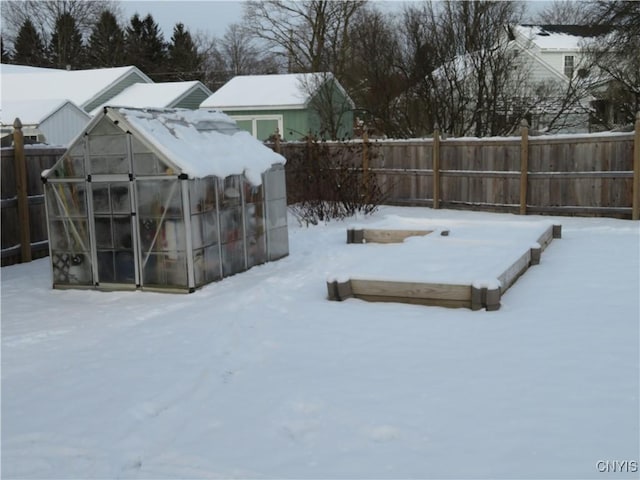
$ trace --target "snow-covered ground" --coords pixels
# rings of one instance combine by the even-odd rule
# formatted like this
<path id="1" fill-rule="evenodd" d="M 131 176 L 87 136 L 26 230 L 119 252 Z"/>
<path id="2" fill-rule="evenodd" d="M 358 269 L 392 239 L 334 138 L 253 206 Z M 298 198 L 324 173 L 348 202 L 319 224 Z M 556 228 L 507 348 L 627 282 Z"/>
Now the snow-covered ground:
<path id="1" fill-rule="evenodd" d="M 639 223 L 624 220 L 533 217 L 415 208 L 384 208 L 371 218 L 306 228 L 290 223 L 290 257 L 211 284 L 191 295 L 51 290 L 48 259 L 2 269 L 2 478 L 145 478 L 637 478 L 639 442 L 639 390 L 640 246 Z M 393 304 L 326 301 L 326 278 L 352 265 L 372 263 L 372 245 L 346 245 L 346 227 L 354 225 L 399 225 L 403 223 L 451 229 L 451 241 L 465 228 L 515 230 L 535 222 L 563 224 L 562 239 L 553 241 L 535 265 L 503 296 L 501 310 L 493 312 Z M 623 473 L 600 473 L 626 462 Z M 388 274 L 399 273 L 395 268 L 388 262 Z"/>

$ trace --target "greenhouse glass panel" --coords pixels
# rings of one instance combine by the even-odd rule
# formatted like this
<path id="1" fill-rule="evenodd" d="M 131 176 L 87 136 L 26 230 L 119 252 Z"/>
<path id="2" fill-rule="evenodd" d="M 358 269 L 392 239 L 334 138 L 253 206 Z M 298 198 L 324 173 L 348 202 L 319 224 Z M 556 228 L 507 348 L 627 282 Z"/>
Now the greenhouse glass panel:
<path id="1" fill-rule="evenodd" d="M 266 193 L 265 191 L 265 197 L 267 201 L 286 198 L 286 186 L 284 169 L 280 168 L 273 168 L 264 173 Z"/>
<path id="2" fill-rule="evenodd" d="M 95 218 L 95 228 L 96 244 L 97 248 L 113 248 L 113 244 L 112 233 L 113 230 L 112 225 L 112 221 L 110 217 L 105 217 L 101 218 Z"/>
<path id="3" fill-rule="evenodd" d="M 287 227 L 287 209 L 286 202 L 283 198 L 279 200 L 272 200 L 267 203 L 268 213 L 267 217 L 268 219 L 268 225 L 267 227 L 269 230 L 278 228 Z"/>
<path id="4" fill-rule="evenodd" d="M 264 234 L 265 226 L 263 208 L 263 203 L 256 203 L 254 204 L 247 204 L 245 207 L 245 229 L 247 237 L 254 237 Z"/>
<path id="5" fill-rule="evenodd" d="M 197 287 L 203 285 L 205 282 L 205 270 L 204 249 L 199 249 L 193 251 L 193 260 L 194 276 L 195 286 Z"/>
<path id="6" fill-rule="evenodd" d="M 247 240 L 247 268 L 267 262 L 266 241 L 266 235 L 261 235 L 256 237 L 248 237 Z"/>
<path id="7" fill-rule="evenodd" d="M 182 217 L 182 204 L 180 182 L 179 180 L 171 179 L 169 180 L 140 180 L 136 182 L 137 186 L 137 193 L 138 213 L 142 216 L 148 216 L 154 218 L 161 218 L 166 211 L 165 217 L 175 218 Z"/>
<path id="8" fill-rule="evenodd" d="M 130 213 L 131 209 L 129 183 L 111 183 L 111 206 L 112 212 L 117 213 Z"/>
<path id="9" fill-rule="evenodd" d="M 82 219 L 51 219 L 49 226 L 51 231 L 50 240 L 52 250 L 57 250 L 75 252 L 84 252 L 89 251 L 89 245 L 88 224 L 86 220 Z"/>
<path id="10" fill-rule="evenodd" d="M 209 211 L 199 216 L 201 220 L 203 244 L 206 245 L 219 244 L 218 222 L 217 213 L 214 211 Z"/>
<path id="11" fill-rule="evenodd" d="M 54 166 L 53 176 L 55 178 L 85 178 L 84 158 L 84 154 L 82 153 L 76 155 L 67 154 Z"/>
<path id="12" fill-rule="evenodd" d="M 88 135 L 88 151 L 90 156 L 109 154 L 118 154 L 125 155 L 127 151 L 127 147 L 126 145 L 128 136 L 120 131 L 117 135 Z"/>
<path id="13" fill-rule="evenodd" d="M 213 246 L 204 248 L 205 258 L 205 279 L 207 283 L 217 280 L 221 278 L 221 274 L 220 255 L 219 247 L 217 245 Z"/>
<path id="14" fill-rule="evenodd" d="M 146 286 L 172 286 L 184 288 L 187 286 L 187 276 L 186 257 L 183 251 L 179 254 L 176 254 L 174 258 L 170 259 L 163 253 L 152 253 L 147 257 L 145 253 L 146 262 L 143 262 L 143 284 Z"/>
<path id="15" fill-rule="evenodd" d="M 62 218 L 71 217 L 86 217 L 87 213 L 86 207 L 85 188 L 83 183 L 48 183 L 45 185 L 48 205 L 50 207 L 48 210 L 50 216 Z"/>
<path id="16" fill-rule="evenodd" d="M 125 155 L 101 155 L 99 156 L 90 156 L 90 164 L 91 174 L 128 174 L 130 170 L 129 161 L 128 157 Z"/>
<path id="17" fill-rule="evenodd" d="M 226 277 L 246 270 L 245 265 L 244 244 L 243 240 L 225 244 L 222 245 L 222 253 L 223 275 Z"/>
<path id="18" fill-rule="evenodd" d="M 289 251 L 288 236 L 288 232 L 286 227 L 268 231 L 268 243 L 269 247 L 268 258 L 270 260 L 278 259 L 287 255 Z"/>
<path id="19" fill-rule="evenodd" d="M 54 284 L 69 285 L 93 285 L 90 257 L 87 252 L 79 253 L 62 252 L 52 251 L 51 257 L 53 274 L 53 280 Z"/>

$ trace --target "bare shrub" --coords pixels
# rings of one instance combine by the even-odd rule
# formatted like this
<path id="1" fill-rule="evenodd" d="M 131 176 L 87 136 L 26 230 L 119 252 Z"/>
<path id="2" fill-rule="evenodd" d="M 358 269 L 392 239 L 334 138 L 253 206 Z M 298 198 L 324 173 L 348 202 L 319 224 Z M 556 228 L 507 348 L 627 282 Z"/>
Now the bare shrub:
<path id="1" fill-rule="evenodd" d="M 386 196 L 380 186 L 374 172 L 364 170 L 362 166 L 363 149 L 368 148 L 369 159 L 375 154 L 370 144 L 366 147 L 361 143 L 350 143 L 338 142 L 332 143 L 320 142 L 314 138 L 308 138 L 304 144 L 295 144 L 283 145 L 283 152 L 287 158 L 287 193 L 290 209 L 302 226 L 315 225 L 332 220 L 342 220 L 357 214 L 368 215 L 375 212 Z"/>

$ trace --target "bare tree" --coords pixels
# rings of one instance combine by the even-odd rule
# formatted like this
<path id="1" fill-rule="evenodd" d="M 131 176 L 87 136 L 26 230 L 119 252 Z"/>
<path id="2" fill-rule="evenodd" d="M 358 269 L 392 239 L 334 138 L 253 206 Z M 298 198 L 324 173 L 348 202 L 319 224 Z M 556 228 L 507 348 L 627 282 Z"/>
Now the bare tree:
<path id="1" fill-rule="evenodd" d="M 317 72 L 300 78 L 298 88 L 309 97 L 308 107 L 316 114 L 316 123 L 311 125 L 312 133 L 324 139 L 339 140 L 352 125 L 354 105 L 348 95 L 330 72 Z"/>
<path id="2" fill-rule="evenodd" d="M 365 5 L 366 0 L 311 0 L 302 2 L 278 0 L 246 1 L 244 12 L 244 21 L 249 31 L 257 37 L 265 41 L 278 54 L 282 56 L 289 72 L 313 72 L 330 71 L 340 77 L 349 64 L 349 41 L 348 34 L 351 23 L 357 11 Z"/>
<path id="3" fill-rule="evenodd" d="M 555 0 L 540 12 L 534 19 L 536 23 L 552 25 L 581 25 L 588 24 L 590 19 L 590 5 L 592 2 L 581 0 Z"/>
<path id="4" fill-rule="evenodd" d="M 32 22 L 44 41 L 48 43 L 51 34 L 55 28 L 56 20 L 65 14 L 73 17 L 80 32 L 85 38 L 89 36 L 92 26 L 97 23 L 102 12 L 108 10 L 120 16 L 120 6 L 116 0 L 49 0 L 45 1 L 37 0 L 28 0 L 22 1 L 9 0 L 1 2 L 1 8 L 3 24 L 3 35 L 7 34 L 5 38 L 13 43 L 21 26 L 27 18 Z"/>
<path id="5" fill-rule="evenodd" d="M 592 75 L 597 76 L 600 86 L 598 96 L 600 100 L 597 111 L 599 119 L 608 130 L 618 125 L 631 124 L 640 108 L 640 28 L 640 2 L 615 0 L 615 1 L 598 1 L 593 3 L 591 13 L 595 24 L 609 29 L 609 33 L 597 38 L 585 47 L 585 53 L 592 63 L 593 67 Z"/>
<path id="6" fill-rule="evenodd" d="M 357 13 L 350 31 L 351 55 L 351 65 L 343 75 L 342 81 L 358 107 L 357 112 L 360 122 L 366 122 L 366 128 L 373 133 L 382 133 L 393 136 L 397 136 L 396 123 L 393 114 L 392 103 L 408 86 L 399 58 L 400 41 L 395 18 L 384 14 L 373 5 L 362 9 Z"/>
<path id="7" fill-rule="evenodd" d="M 415 82 L 395 104 L 399 116 L 406 126 L 406 135 L 423 135 L 432 131 L 436 122 L 445 131 L 457 136 L 468 135 L 482 136 L 508 134 L 516 128 L 526 111 L 523 107 L 524 81 L 527 77 L 526 64 L 520 58 L 520 52 L 513 48 L 512 35 L 507 26 L 517 23 L 522 14 L 522 8 L 516 3 L 488 1 L 464 2 L 447 1 L 443 2 L 430 2 L 417 6 L 410 5 L 405 11 L 403 19 L 405 69 L 407 77 Z"/>

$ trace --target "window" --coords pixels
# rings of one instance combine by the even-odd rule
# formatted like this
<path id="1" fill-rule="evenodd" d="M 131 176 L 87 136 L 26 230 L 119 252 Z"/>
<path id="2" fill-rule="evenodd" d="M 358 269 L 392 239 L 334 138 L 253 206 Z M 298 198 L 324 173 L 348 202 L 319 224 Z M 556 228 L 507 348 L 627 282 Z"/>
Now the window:
<path id="1" fill-rule="evenodd" d="M 574 56 L 570 55 L 566 55 L 568 56 L 564 56 L 564 73 L 567 77 L 571 78 L 573 77 L 574 67 Z"/>

